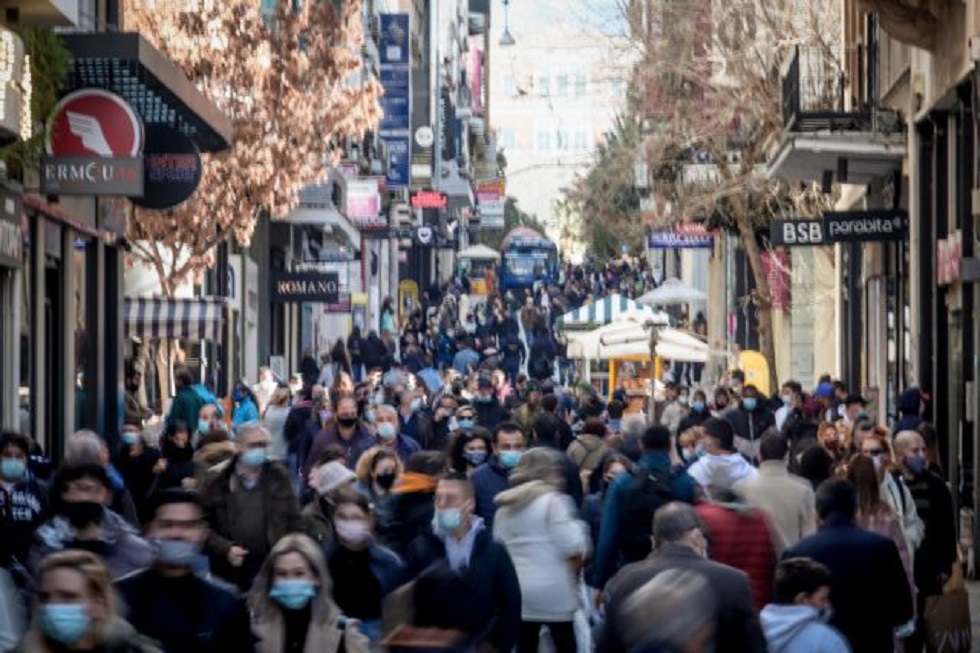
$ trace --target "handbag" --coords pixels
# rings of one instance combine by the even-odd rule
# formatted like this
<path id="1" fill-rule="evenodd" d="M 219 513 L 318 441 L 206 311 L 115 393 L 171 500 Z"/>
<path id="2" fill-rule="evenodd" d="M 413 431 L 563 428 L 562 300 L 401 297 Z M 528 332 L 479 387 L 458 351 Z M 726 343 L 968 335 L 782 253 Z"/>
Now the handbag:
<path id="1" fill-rule="evenodd" d="M 941 595 L 926 597 L 923 616 L 925 630 L 926 650 L 930 653 L 969 653 L 972 649 L 972 635 L 969 596 L 963 580 L 962 564 L 958 561 L 953 565 L 951 577 L 945 584 Z"/>

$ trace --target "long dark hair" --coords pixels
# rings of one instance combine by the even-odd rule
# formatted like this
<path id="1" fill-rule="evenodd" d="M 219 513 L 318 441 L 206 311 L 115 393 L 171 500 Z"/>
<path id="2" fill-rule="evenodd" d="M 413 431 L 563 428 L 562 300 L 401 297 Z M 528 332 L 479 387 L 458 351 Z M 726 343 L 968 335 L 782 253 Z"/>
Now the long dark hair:
<path id="1" fill-rule="evenodd" d="M 476 427 L 475 428 L 457 432 L 451 439 L 447 447 L 447 455 L 452 471 L 463 473 L 467 472 L 467 462 L 464 456 L 465 446 L 474 440 L 479 439 L 485 443 L 488 456 L 492 450 L 492 438 L 491 434 L 486 428 Z"/>

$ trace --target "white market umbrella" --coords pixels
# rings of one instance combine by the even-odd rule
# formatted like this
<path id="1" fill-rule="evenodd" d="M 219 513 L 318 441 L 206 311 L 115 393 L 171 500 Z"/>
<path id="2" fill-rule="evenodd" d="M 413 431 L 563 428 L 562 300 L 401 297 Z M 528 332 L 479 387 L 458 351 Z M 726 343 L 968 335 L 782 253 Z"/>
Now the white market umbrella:
<path id="1" fill-rule="evenodd" d="M 677 278 L 668 278 L 660 286 L 644 294 L 636 300 L 639 304 L 650 305 L 681 304 L 698 301 L 704 301 L 707 297 L 704 292 L 685 284 Z"/>

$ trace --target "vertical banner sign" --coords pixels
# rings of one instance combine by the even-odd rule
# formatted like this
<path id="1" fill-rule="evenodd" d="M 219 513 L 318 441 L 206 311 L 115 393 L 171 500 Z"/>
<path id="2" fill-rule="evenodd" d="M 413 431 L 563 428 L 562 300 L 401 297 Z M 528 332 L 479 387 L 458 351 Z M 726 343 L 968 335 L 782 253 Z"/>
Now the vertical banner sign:
<path id="1" fill-rule="evenodd" d="M 410 53 L 410 25 L 408 13 L 385 13 L 380 15 L 380 81 L 384 90 L 380 103 L 383 113 L 379 127 L 379 133 L 386 149 L 387 163 L 385 186 L 392 189 L 405 189 L 409 187 L 411 174 L 411 80 Z"/>

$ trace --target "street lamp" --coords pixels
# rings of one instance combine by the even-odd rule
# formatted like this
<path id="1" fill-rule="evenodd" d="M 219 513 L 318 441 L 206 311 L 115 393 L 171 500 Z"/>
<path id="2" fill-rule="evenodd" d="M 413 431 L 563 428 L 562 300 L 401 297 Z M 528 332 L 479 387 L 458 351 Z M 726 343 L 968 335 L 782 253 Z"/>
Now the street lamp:
<path id="1" fill-rule="evenodd" d="M 506 47 L 515 45 L 516 41 L 512 34 L 509 31 L 508 10 L 509 0 L 503 0 L 504 10 L 504 25 L 505 23 L 504 31 L 500 38 L 499 45 Z"/>

